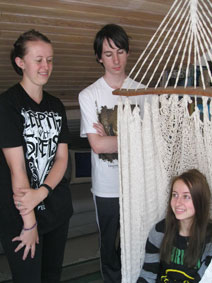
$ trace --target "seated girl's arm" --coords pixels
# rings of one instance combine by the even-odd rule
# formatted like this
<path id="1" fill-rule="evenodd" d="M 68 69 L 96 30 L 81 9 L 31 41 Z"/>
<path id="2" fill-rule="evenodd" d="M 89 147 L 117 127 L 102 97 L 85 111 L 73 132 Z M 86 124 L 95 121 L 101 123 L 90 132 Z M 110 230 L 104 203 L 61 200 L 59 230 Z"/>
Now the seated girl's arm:
<path id="1" fill-rule="evenodd" d="M 20 194 L 20 188 L 26 188 L 26 190 L 29 190 L 29 183 L 26 172 L 23 149 L 20 145 L 20 147 L 8 148 L 4 148 L 2 149 L 8 165 L 10 169 L 12 185 L 12 187 L 14 194 Z M 15 250 L 16 253 L 18 251 L 25 246 L 23 257 L 24 260 L 31 249 L 31 257 L 34 257 L 35 251 L 35 246 L 38 241 L 38 237 L 37 228 L 35 224 L 36 222 L 34 211 L 32 211 L 26 215 L 21 216 L 23 220 L 23 225 L 25 229 L 29 229 L 35 225 L 34 229 L 20 231 L 20 235 L 12 240 L 15 241 L 20 241 L 20 242 Z"/>
<path id="2" fill-rule="evenodd" d="M 202 264 L 201 265 L 198 271 L 198 274 L 201 279 L 199 282 L 204 283 L 212 282 L 212 242 L 208 242 L 205 247 L 205 249 L 202 256 L 201 261 Z"/>
<path id="3" fill-rule="evenodd" d="M 151 283 L 156 282 L 157 277 L 159 272 L 160 262 L 160 247 L 164 234 L 157 230 L 157 223 L 152 229 L 149 234 L 146 244 L 145 252 L 145 256 L 143 266 L 139 277 L 137 282 L 146 282 Z"/>

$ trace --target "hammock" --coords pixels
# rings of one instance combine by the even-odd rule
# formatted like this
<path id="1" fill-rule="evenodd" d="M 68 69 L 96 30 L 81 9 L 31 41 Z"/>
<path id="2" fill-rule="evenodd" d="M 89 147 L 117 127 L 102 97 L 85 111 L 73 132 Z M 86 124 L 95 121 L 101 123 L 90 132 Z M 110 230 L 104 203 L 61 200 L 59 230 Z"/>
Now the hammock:
<path id="1" fill-rule="evenodd" d="M 145 100 L 142 118 L 139 106 L 131 110 L 129 99 L 120 99 L 118 110 L 118 131 L 120 182 L 120 209 L 122 264 L 122 283 L 132 283 L 136 282 L 143 264 L 145 244 L 149 231 L 154 224 L 164 217 L 171 178 L 191 168 L 197 168 L 206 175 L 209 184 L 212 184 L 212 123 L 211 119 L 212 109 L 211 100 L 212 92 L 210 86 L 212 79 L 209 62 L 212 58 L 210 47 L 212 42 L 212 3 L 208 0 L 175 0 L 167 15 L 128 76 L 147 86 L 143 89 L 139 88 L 132 90 L 129 85 L 127 89 L 120 89 L 113 92 L 117 95 L 126 96 L 146 94 L 161 94 L 151 96 L 151 102 Z M 183 86 L 178 86 L 183 80 Z M 137 79 L 142 72 L 141 79 Z M 172 87 L 170 87 L 170 81 L 172 81 Z M 204 66 L 201 59 L 203 58 Z"/>
<path id="2" fill-rule="evenodd" d="M 197 87 L 198 81 L 197 69 L 199 68 L 202 87 L 202 95 L 206 95 L 212 93 L 210 88 L 205 92 L 207 86 L 206 75 L 208 76 L 210 82 L 212 82 L 211 70 L 208 61 L 212 61 L 212 51 L 211 47 L 212 39 L 212 4 L 210 0 L 175 0 L 168 13 L 160 25 L 145 49 L 128 75 L 138 81 L 140 73 L 144 72 L 140 80 L 140 84 L 144 84 L 147 86 L 143 89 L 139 89 L 139 84 L 136 90 L 136 95 L 143 94 L 153 94 L 164 93 L 164 88 L 171 93 L 175 93 L 178 88 L 179 81 L 183 72 L 185 76 L 184 85 L 184 89 L 191 94 L 195 94 L 195 90 L 200 91 Z M 135 95 L 135 90 L 130 90 L 131 85 L 125 90 L 116 90 L 113 94 L 126 95 Z M 189 78 L 191 65 L 194 67 L 193 88 L 189 88 Z M 172 90 L 167 87 L 172 76 L 176 77 Z M 163 80 L 163 91 L 158 87 Z M 166 77 L 166 69 L 169 69 L 169 73 Z M 151 89 L 149 85 L 155 85 Z M 203 56 L 203 63 L 200 57 Z"/>

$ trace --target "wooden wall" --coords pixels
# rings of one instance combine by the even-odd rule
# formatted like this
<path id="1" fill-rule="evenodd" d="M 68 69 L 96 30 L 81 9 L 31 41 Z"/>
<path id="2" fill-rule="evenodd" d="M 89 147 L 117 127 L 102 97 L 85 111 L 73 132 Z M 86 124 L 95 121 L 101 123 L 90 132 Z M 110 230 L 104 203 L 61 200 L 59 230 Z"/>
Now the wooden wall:
<path id="1" fill-rule="evenodd" d="M 10 49 L 20 33 L 33 28 L 40 31 L 45 34 L 52 40 L 55 52 L 54 67 L 53 73 L 46 88 L 50 93 L 61 98 L 67 107 L 73 107 L 78 105 L 77 98 L 79 92 L 98 78 L 103 72 L 102 67 L 96 63 L 92 46 L 94 37 L 97 31 L 104 25 L 108 23 L 116 23 L 123 26 L 131 38 L 131 51 L 127 72 L 133 66 L 139 56 L 173 2 L 172 0 L 65 0 L 0 0 L 0 93 L 16 82 L 19 78 L 12 69 L 9 58 Z"/>

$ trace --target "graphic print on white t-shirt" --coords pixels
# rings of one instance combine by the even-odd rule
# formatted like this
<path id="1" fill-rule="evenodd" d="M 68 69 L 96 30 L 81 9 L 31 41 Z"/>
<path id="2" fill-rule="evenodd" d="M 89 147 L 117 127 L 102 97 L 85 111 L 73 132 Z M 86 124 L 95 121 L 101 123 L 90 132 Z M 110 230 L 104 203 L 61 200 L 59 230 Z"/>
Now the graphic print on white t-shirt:
<path id="1" fill-rule="evenodd" d="M 103 126 L 106 134 L 109 136 L 117 136 L 117 106 L 116 106 L 112 109 L 111 109 L 106 106 L 102 106 L 100 112 L 98 113 L 98 117 L 99 121 Z M 103 154 L 99 154 L 99 158 L 101 159 L 109 162 L 112 163 L 113 161 L 118 159 L 118 153 L 114 153 L 110 154 L 105 153 Z"/>

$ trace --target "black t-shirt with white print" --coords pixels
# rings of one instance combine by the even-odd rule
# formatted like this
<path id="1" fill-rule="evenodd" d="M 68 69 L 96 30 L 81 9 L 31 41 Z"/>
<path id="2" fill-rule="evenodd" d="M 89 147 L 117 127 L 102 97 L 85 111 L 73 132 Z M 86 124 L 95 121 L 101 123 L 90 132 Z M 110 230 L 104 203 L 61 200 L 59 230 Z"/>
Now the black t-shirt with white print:
<path id="1" fill-rule="evenodd" d="M 23 146 L 27 173 L 30 185 L 34 189 L 38 188 L 44 181 L 53 164 L 58 145 L 60 143 L 69 143 L 69 135 L 64 107 L 60 100 L 44 91 L 42 102 L 38 104 L 30 98 L 20 84 L 17 84 L 4 93 L 0 95 L 0 226 L 3 224 L 7 226 L 8 219 L 3 219 L 7 216 L 21 224 L 20 217 L 13 203 L 10 171 L 3 154 L 2 148 L 7 148 Z M 52 195 L 43 202 L 39 204 L 35 211 L 36 213 L 40 231 L 43 232 L 50 230 L 69 217 L 72 213 L 72 209 L 70 193 L 67 180 L 63 178 L 54 191 Z"/>

